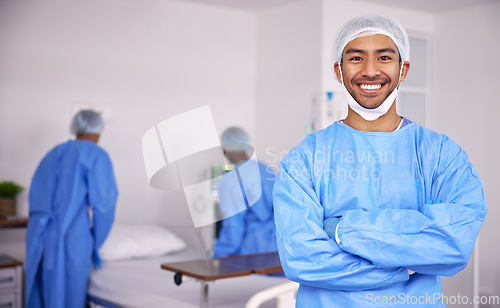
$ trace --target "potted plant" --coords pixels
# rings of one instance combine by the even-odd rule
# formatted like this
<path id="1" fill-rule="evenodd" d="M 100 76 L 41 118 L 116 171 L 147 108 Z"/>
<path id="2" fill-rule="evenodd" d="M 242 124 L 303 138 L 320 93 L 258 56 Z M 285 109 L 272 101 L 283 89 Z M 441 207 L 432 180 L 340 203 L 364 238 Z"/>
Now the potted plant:
<path id="1" fill-rule="evenodd" d="M 6 220 L 8 216 L 16 216 L 16 198 L 18 194 L 24 190 L 24 188 L 18 184 L 12 181 L 0 181 L 0 220 Z"/>

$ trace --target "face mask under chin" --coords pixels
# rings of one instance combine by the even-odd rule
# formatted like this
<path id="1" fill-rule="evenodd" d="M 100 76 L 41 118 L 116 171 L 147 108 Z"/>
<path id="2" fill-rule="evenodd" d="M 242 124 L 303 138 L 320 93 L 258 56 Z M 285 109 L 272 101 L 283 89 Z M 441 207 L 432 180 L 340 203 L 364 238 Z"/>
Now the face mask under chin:
<path id="1" fill-rule="evenodd" d="M 358 114 L 364 119 L 368 121 L 372 121 L 376 120 L 380 117 L 388 112 L 395 100 L 397 96 L 399 88 L 400 83 L 400 79 L 403 67 L 402 63 L 401 65 L 400 72 L 398 82 L 398 84 L 382 103 L 380 106 L 371 109 L 365 108 L 358 103 L 349 92 L 346 87 L 343 78 L 341 63 L 338 61 L 338 65 L 341 77 L 343 91 L 348 103 L 350 108 Z"/>

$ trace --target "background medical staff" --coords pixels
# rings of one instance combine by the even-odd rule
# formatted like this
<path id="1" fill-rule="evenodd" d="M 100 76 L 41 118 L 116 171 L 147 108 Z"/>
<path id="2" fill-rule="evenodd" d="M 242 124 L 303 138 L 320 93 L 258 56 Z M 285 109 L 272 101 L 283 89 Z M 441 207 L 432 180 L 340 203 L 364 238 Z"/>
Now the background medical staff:
<path id="1" fill-rule="evenodd" d="M 300 283 L 297 299 L 297 307 L 445 307 L 433 294 L 442 295 L 440 275 L 451 276 L 462 270 L 467 264 L 486 214 L 486 208 L 482 184 L 478 174 L 463 150 L 446 136 L 427 129 L 396 114 L 395 102 L 400 82 L 405 80 L 409 69 L 410 49 L 406 32 L 397 20 L 381 16 L 362 16 L 348 21 L 340 30 L 334 46 L 334 68 L 338 81 L 342 83 L 349 105 L 347 118 L 308 136 L 283 159 L 274 190 L 274 203 L 279 255 L 287 278 Z"/>
<path id="2" fill-rule="evenodd" d="M 237 214 L 223 220 L 219 235 L 214 246 L 214 257 L 224 257 L 228 256 L 277 251 L 272 195 L 273 186 L 276 176 L 273 170 L 261 162 L 257 162 L 260 179 L 251 173 L 240 173 L 241 176 L 248 177 L 240 181 L 245 184 L 244 190 L 240 185 L 233 185 L 233 181 L 228 181 L 229 177 L 223 177 L 219 184 L 218 192 L 221 211 L 225 208 L 236 207 L 234 203 L 240 202 L 242 194 L 252 194 L 256 191 L 261 190 L 262 194 L 260 198 L 255 204 L 246 206 L 242 204 L 242 208 L 248 207 Z M 221 139 L 224 153 L 230 162 L 237 167 L 250 159 L 252 151 L 249 145 L 249 138 L 247 133 L 239 127 L 230 127 L 223 132 Z"/>
<path id="3" fill-rule="evenodd" d="M 29 193 L 29 212 L 30 216 L 27 232 L 26 287 L 26 307 L 66 308 L 71 307 L 85 307 L 87 284 L 92 261 L 96 268 L 100 267 L 98 249 L 103 243 L 113 223 L 116 202 L 118 193 L 111 161 L 107 153 L 97 145 L 103 126 L 103 120 L 97 112 L 89 110 L 82 110 L 75 115 L 71 125 L 71 133 L 76 135 L 76 140 L 70 140 L 53 148 L 41 161 L 33 177 Z"/>

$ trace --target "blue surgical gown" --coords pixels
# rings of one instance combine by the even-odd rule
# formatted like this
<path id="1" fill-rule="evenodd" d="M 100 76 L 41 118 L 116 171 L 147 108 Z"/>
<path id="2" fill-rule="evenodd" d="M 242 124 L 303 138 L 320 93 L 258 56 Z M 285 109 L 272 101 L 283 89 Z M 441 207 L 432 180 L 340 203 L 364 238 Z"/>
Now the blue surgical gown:
<path id="1" fill-rule="evenodd" d="M 272 197 L 273 186 L 276 178 L 274 171 L 264 164 L 258 161 L 258 166 L 260 179 L 250 179 L 246 178 L 241 181 L 246 185 L 243 190 L 238 187 L 233 187 L 229 181 L 222 180 L 219 184 L 219 190 L 218 188 L 220 202 L 237 202 L 242 194 L 250 195 L 257 191 L 261 190 L 262 195 L 255 204 L 249 206 L 247 209 L 240 212 L 223 220 L 219 236 L 214 246 L 214 257 L 224 257 L 229 256 L 277 251 L 276 236 L 273 208 Z M 221 204 L 222 211 L 226 207 Z M 260 188 L 255 186 L 260 184 Z"/>
<path id="2" fill-rule="evenodd" d="M 94 143 L 87 140 L 71 140 L 52 149 L 42 160 L 33 177 L 29 194 L 29 211 L 30 217 L 27 230 L 26 287 L 26 307 L 45 307 L 56 308 L 85 306 L 88 278 L 92 261 L 98 267 L 99 259 L 97 250 L 103 243 L 111 227 L 114 217 L 117 189 L 112 164 L 106 152 Z M 89 216 L 89 206 L 92 206 L 92 222 Z"/>
<path id="3" fill-rule="evenodd" d="M 394 132 L 368 132 L 355 130 L 339 121 L 323 130 L 309 135 L 283 159 L 274 189 L 274 205 L 279 255 L 286 277 L 301 284 L 297 296 L 297 307 L 405 307 L 445 307 L 437 297 L 441 295 L 441 276 L 451 276 L 462 270 L 467 264 L 487 211 L 481 182 L 477 172 L 462 149 L 447 137 L 412 123 Z M 340 217 L 337 232 L 340 245 L 323 230 L 324 220 L 331 217 Z M 411 276 L 407 270 L 416 271 Z"/>

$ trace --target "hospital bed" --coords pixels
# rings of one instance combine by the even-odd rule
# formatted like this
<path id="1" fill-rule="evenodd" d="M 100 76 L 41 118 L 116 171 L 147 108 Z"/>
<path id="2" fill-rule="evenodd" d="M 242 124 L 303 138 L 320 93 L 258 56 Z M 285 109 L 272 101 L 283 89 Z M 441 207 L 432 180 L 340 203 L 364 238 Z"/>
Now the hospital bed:
<path id="1" fill-rule="evenodd" d="M 161 269 L 161 264 L 208 258 L 202 252 L 194 247 L 189 247 L 167 229 L 155 226 L 146 226 L 137 227 L 134 235 L 134 227 L 114 227 L 101 252 L 104 261 L 102 269 L 93 271 L 90 277 L 88 293 L 89 302 L 95 307 L 161 307 L 190 308 L 199 307 L 200 299 L 200 282 L 195 279 L 183 279 L 182 285 L 175 285 L 174 280 L 175 273 Z M 258 307 L 265 308 L 278 307 L 283 308 L 292 307 L 297 287 L 285 278 L 262 275 L 249 275 L 209 282 L 210 292 L 208 307 L 226 308 L 247 307 Z M 169 246 L 167 254 L 156 246 Z"/>

